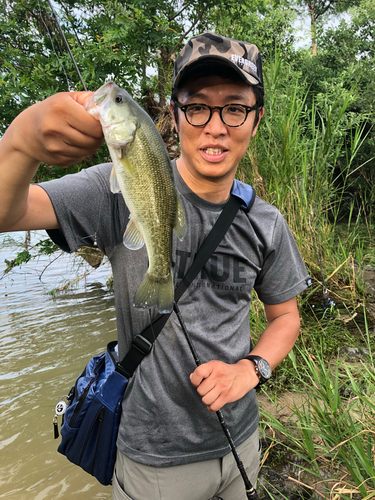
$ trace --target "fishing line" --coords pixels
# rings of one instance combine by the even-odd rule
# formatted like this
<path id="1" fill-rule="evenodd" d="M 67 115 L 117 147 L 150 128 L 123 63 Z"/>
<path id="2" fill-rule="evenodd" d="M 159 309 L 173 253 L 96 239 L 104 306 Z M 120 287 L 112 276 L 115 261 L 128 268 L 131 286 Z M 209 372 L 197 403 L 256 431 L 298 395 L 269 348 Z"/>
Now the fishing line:
<path id="1" fill-rule="evenodd" d="M 330 298 L 327 286 L 325 281 L 322 262 L 321 230 L 320 229 L 318 210 L 317 195 L 317 189 L 315 192 L 315 209 L 316 217 L 315 215 L 316 223 L 316 230 L 318 239 L 319 247 L 319 252 L 317 247 L 310 221 L 310 216 L 308 219 L 308 223 L 315 253 L 317 261 L 319 266 L 322 279 L 322 292 L 323 298 L 322 305 L 324 311 L 329 308 L 335 306 L 335 303 Z M 313 185 L 316 185 L 316 172 L 314 168 L 313 175 Z M 308 207 L 306 202 L 306 210 L 308 214 Z"/>
<path id="2" fill-rule="evenodd" d="M 51 34 L 47 25 L 44 20 L 40 4 L 40 0 L 38 0 L 38 4 L 39 8 L 40 18 L 42 22 L 49 37 L 53 51 L 56 57 L 61 63 L 62 67 L 67 82 L 68 90 L 71 91 L 70 84 L 63 62 L 60 59 L 55 49 L 54 43 Z"/>
<path id="3" fill-rule="evenodd" d="M 153 321 L 151 312 L 151 308 L 149 308 L 149 314 L 151 330 L 153 335 L 154 343 L 156 339 L 155 334 L 153 327 Z"/>
<path id="4" fill-rule="evenodd" d="M 256 491 L 253 487 L 247 475 L 243 464 L 239 456 L 229 430 L 224 419 L 222 412 L 219 409 L 216 413 L 233 455 L 244 482 L 247 498 L 250 500 L 258 500 L 258 496 Z M 63 40 L 71 58 L 84 90 L 87 91 L 87 89 L 69 45 L 63 32 L 55 10 L 50 0 L 47 0 Z M 174 302 L 174 309 L 179 321 L 184 334 L 197 366 L 201 364 L 194 346 L 188 333 L 176 302 Z M 94 235 L 94 246 L 96 246 L 96 231 Z M 49 34 L 48 29 L 44 22 L 43 18 L 41 17 L 44 24 Z M 53 47 L 52 37 L 50 35 L 52 45 Z M 151 320 L 151 312 L 149 310 L 150 316 Z"/>
<path id="5" fill-rule="evenodd" d="M 316 229 L 319 245 L 319 252 L 318 250 L 310 220 L 310 216 L 308 214 L 308 224 L 315 253 L 317 262 L 319 266 L 322 279 L 322 292 L 323 298 L 322 305 L 324 311 L 329 308 L 335 306 L 335 302 L 330 299 L 329 293 L 326 284 L 324 276 L 322 261 L 322 257 L 321 234 L 319 222 L 318 208 L 317 197 L 317 189 L 315 189 L 315 194 L 314 198 L 315 204 L 315 210 L 316 214 L 315 218 L 316 222 Z M 303 195 L 301 198 L 307 214 L 311 213 L 310 212 L 309 207 L 307 201 Z M 316 187 L 316 170 L 314 167 L 312 174 L 312 185 Z"/>
<path id="6" fill-rule="evenodd" d="M 60 33 L 63 39 L 78 76 L 85 91 L 87 91 L 87 88 L 80 72 L 78 66 L 72 53 L 63 31 L 60 24 L 57 14 L 50 0 L 47 0 L 52 12 L 55 21 L 58 27 Z M 98 247 L 97 240 L 97 234 L 99 229 L 100 219 L 104 197 L 104 193 L 100 203 L 98 218 L 97 228 L 94 234 L 84 237 L 83 239 L 93 238 L 93 247 L 96 248 Z M 45 27 L 51 41 L 52 47 L 57 59 L 59 58 L 54 47 L 54 44 L 49 30 L 43 18 L 40 5 L 39 0 L 38 0 L 39 8 L 41 19 Z M 68 77 L 63 64 L 62 65 L 63 69 L 67 81 L 69 92 L 70 90 L 70 86 Z"/>
<path id="7" fill-rule="evenodd" d="M 54 8 L 50 0 L 47 0 L 60 33 L 63 39 L 78 76 L 85 91 L 87 91 L 87 88 L 80 72 L 78 66 L 70 48 L 60 24 L 58 17 Z M 103 201 L 104 196 L 103 196 L 100 203 L 97 229 L 94 234 L 88 236 L 83 238 L 84 239 L 93 238 L 93 246 L 97 249 L 97 233 L 99 228 L 99 224 Z M 52 38 L 42 16 L 41 11 L 40 4 L 39 7 L 42 21 L 47 31 L 50 38 L 55 55 L 59 59 L 55 50 L 53 43 Z M 63 64 L 63 69 L 68 83 L 68 87 L 70 91 L 69 81 Z"/>
<path id="8" fill-rule="evenodd" d="M 253 487 L 248 477 L 243 464 L 239 456 L 229 430 L 227 426 L 222 413 L 220 409 L 216 413 L 220 423 L 223 431 L 226 437 L 232 453 L 235 459 L 238 469 L 243 479 L 245 487 L 247 499 L 252 500 L 259 500 L 259 498 L 256 491 Z M 187 330 L 178 306 L 176 302 L 174 302 L 174 311 L 178 319 L 191 352 L 194 358 L 196 365 L 199 366 L 201 365 L 197 352 L 190 336 Z"/>
<path id="9" fill-rule="evenodd" d="M 75 68 L 84 90 L 87 91 L 87 89 L 80 72 L 74 57 L 70 49 L 70 47 L 62 30 L 61 26 L 54 8 L 50 0 L 47 0 L 48 3 L 52 11 L 52 12 L 60 33 L 64 41 L 66 47 L 68 51 Z"/>
<path id="10" fill-rule="evenodd" d="M 320 270 L 322 278 L 323 308 L 325 310 L 330 307 L 336 305 L 330 298 L 327 286 L 326 285 L 322 264 L 322 258 L 320 238 L 319 239 L 319 254 L 316 244 L 311 225 L 309 220 L 308 224 L 310 229 L 313 245 L 318 263 Z M 319 236 L 319 221 L 317 217 L 317 231 Z"/>

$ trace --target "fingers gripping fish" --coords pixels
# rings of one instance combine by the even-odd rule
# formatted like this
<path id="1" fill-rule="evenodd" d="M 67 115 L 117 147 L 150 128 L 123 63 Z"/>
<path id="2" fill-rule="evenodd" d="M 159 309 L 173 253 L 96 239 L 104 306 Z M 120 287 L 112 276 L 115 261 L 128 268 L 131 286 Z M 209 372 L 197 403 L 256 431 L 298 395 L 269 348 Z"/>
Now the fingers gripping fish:
<path id="1" fill-rule="evenodd" d="M 151 118 L 131 97 L 127 92 L 110 81 L 96 91 L 89 99 L 85 107 L 90 114 L 100 120 L 113 163 L 110 181 L 111 192 L 121 192 L 130 211 L 130 219 L 125 232 L 123 242 L 128 249 L 137 250 L 145 244 L 147 249 L 149 264 L 147 272 L 137 290 L 134 299 L 134 307 L 139 308 L 149 308 L 156 305 L 160 313 L 170 312 L 173 308 L 174 290 L 171 260 L 173 228 L 181 241 L 186 233 L 185 215 L 175 188 L 172 168 L 168 153 L 161 137 Z"/>

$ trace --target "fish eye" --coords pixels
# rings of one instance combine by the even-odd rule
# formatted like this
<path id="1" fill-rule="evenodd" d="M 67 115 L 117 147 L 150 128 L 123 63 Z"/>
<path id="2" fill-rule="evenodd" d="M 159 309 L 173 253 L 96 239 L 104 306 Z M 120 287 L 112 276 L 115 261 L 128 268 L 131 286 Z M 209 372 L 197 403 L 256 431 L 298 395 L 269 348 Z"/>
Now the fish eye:
<path id="1" fill-rule="evenodd" d="M 123 99 L 121 95 L 117 95 L 115 98 L 115 103 L 119 104 L 123 102 Z"/>

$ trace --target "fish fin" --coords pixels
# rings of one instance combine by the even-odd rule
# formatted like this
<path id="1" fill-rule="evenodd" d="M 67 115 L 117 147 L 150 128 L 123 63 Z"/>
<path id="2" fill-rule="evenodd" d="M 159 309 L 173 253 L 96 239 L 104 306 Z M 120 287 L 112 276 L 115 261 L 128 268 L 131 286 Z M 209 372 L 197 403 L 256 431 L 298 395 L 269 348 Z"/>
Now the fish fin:
<path id="1" fill-rule="evenodd" d="M 124 158 L 123 157 L 123 152 L 122 148 L 114 148 L 117 156 L 120 159 Z"/>
<path id="2" fill-rule="evenodd" d="M 113 166 L 110 177 L 110 188 L 112 193 L 117 193 L 121 192 L 120 186 L 119 186 L 117 177 L 115 167 Z"/>
<path id="3" fill-rule="evenodd" d="M 187 227 L 185 214 L 184 209 L 182 205 L 178 196 L 177 195 L 176 217 L 175 219 L 174 230 L 178 238 L 182 241 L 186 233 Z"/>
<path id="4" fill-rule="evenodd" d="M 143 236 L 133 218 L 132 216 L 129 221 L 126 229 L 124 235 L 123 242 L 126 248 L 133 250 L 137 250 L 143 247 L 144 243 Z"/>
<path id="5" fill-rule="evenodd" d="M 174 290 L 172 272 L 171 272 L 163 279 L 158 278 L 157 281 L 148 271 L 136 292 L 133 303 L 136 308 L 141 309 L 146 309 L 155 306 L 157 307 L 160 314 L 170 313 L 173 309 L 174 295 Z"/>

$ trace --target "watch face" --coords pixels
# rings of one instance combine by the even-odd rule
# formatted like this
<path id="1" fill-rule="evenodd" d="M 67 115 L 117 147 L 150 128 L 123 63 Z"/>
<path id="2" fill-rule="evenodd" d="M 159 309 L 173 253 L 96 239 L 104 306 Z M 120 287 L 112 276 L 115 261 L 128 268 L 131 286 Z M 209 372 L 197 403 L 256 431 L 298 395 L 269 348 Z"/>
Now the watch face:
<path id="1" fill-rule="evenodd" d="M 259 359 L 257 364 L 259 372 L 262 378 L 268 380 L 271 376 L 271 370 L 270 366 L 267 361 L 263 359 Z"/>

